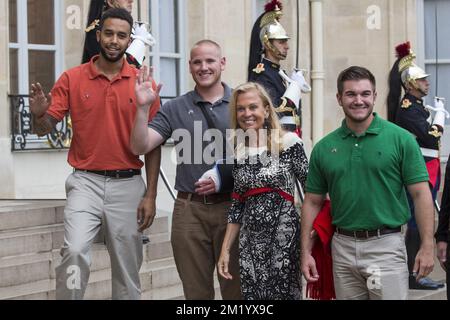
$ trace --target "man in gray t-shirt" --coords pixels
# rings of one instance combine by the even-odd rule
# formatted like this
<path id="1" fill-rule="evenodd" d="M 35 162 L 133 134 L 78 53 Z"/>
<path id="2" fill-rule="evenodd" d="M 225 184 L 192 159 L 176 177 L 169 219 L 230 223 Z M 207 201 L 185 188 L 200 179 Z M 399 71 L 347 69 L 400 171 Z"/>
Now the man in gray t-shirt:
<path id="1" fill-rule="evenodd" d="M 157 99 L 158 91 L 151 90 L 149 85 L 151 77 L 146 75 L 146 70 L 141 71 L 136 89 L 147 92 L 147 100 L 137 101 L 138 109 L 131 139 L 131 149 L 136 154 L 145 154 L 171 137 L 175 140 L 178 159 L 175 188 L 178 192 L 173 214 L 172 233 L 172 245 L 176 264 L 183 286 L 186 299 L 206 300 L 214 298 L 214 287 L 213 274 L 220 252 L 227 224 L 227 216 L 231 201 L 229 193 L 221 193 L 203 196 L 195 192 L 203 187 L 197 183 L 204 172 L 213 167 L 214 161 L 223 158 L 225 130 L 229 127 L 229 112 L 228 105 L 232 90 L 221 81 L 221 74 L 225 67 L 226 61 L 218 44 L 209 40 L 201 40 L 192 49 L 189 64 L 191 74 L 196 85 L 194 90 L 165 104 L 149 125 L 147 123 L 149 109 L 152 101 Z M 230 281 L 219 277 L 222 298 L 229 300 L 241 299 L 239 276 Z M 230 273 L 239 274 L 237 241 L 230 253 Z M 205 134 L 206 130 L 215 137 L 212 139 Z"/>

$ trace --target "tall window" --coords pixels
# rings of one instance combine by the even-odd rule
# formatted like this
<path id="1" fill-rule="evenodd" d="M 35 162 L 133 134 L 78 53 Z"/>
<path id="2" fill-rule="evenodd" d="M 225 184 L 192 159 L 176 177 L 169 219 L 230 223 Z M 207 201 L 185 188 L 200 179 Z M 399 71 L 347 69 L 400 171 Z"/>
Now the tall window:
<path id="1" fill-rule="evenodd" d="M 178 96 L 185 92 L 185 72 L 186 68 L 185 53 L 185 24 L 186 0 L 150 0 L 150 23 L 152 27 L 152 34 L 156 39 L 157 44 L 152 48 L 150 54 L 151 60 L 151 64 L 157 66 L 155 77 L 157 81 L 164 84 L 161 95 L 163 102 Z"/>
<path id="2" fill-rule="evenodd" d="M 425 64 L 427 73 L 431 74 L 430 78 L 431 90 L 431 95 L 436 97 L 436 95 L 445 97 L 449 103 L 450 95 L 448 88 L 450 81 L 450 42 L 448 38 L 450 31 L 450 1 L 446 0 L 429 0 L 424 2 L 425 24 Z"/>
<path id="3" fill-rule="evenodd" d="M 61 10 L 61 1 L 55 0 L 9 0 L 9 48 L 10 70 L 10 94 L 28 94 L 30 83 L 39 81 L 43 86 L 47 93 L 51 88 L 62 68 L 62 55 L 60 51 L 62 39 L 62 33 L 60 28 Z"/>
<path id="4" fill-rule="evenodd" d="M 430 75 L 429 79 L 430 83 L 430 92 L 427 98 L 427 103 L 432 105 L 434 96 L 444 97 L 446 99 L 445 106 L 448 111 L 450 111 L 450 93 L 449 89 L 450 77 L 450 42 L 448 39 L 450 32 L 450 1 L 446 0 L 426 0 L 423 2 L 424 22 L 424 28 L 423 32 L 424 38 L 424 61 L 426 72 Z M 442 157 L 447 158 L 450 151 L 450 121 L 447 120 L 442 146 Z"/>
<path id="5" fill-rule="evenodd" d="M 45 92 L 49 92 L 62 70 L 63 55 L 61 50 L 63 29 L 61 30 L 62 5 L 63 1 L 57 0 L 8 0 L 9 9 L 9 45 L 10 85 L 9 90 L 12 116 L 11 145 L 12 151 L 55 149 L 67 148 L 71 139 L 71 129 L 67 118 L 57 125 L 56 129 L 46 137 L 41 138 L 33 133 L 31 117 L 29 109 L 29 100 L 22 95 L 28 95 L 30 84 L 40 82 Z"/>

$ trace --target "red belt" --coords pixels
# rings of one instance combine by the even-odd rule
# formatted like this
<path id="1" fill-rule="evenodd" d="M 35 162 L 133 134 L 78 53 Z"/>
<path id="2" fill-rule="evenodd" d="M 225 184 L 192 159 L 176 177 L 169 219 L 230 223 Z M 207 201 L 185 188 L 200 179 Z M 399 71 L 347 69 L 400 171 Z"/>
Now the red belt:
<path id="1" fill-rule="evenodd" d="M 293 202 L 294 202 L 294 197 L 291 195 L 279 189 L 272 188 L 268 187 L 265 187 L 261 188 L 256 188 L 248 190 L 247 192 L 242 195 L 233 192 L 231 196 L 234 199 L 239 201 L 240 202 L 245 202 L 249 197 L 264 193 L 275 192 L 288 201 Z"/>

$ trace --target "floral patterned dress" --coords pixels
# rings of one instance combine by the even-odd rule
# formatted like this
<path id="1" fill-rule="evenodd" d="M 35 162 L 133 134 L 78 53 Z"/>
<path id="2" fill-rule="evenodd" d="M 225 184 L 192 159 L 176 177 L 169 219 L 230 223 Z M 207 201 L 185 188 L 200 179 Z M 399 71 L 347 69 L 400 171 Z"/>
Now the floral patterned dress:
<path id="1" fill-rule="evenodd" d="M 237 159 L 233 172 L 234 182 L 234 195 L 243 195 L 250 190 L 269 187 L 273 190 L 240 199 L 234 199 L 229 212 L 228 222 L 241 224 L 239 240 L 240 270 L 240 275 L 243 297 L 247 300 L 285 300 L 302 299 L 300 261 L 300 216 L 295 207 L 293 201 L 286 200 L 286 194 L 293 196 L 295 191 L 294 177 L 298 179 L 304 188 L 308 167 L 308 163 L 301 140 L 294 133 L 286 133 L 283 138 L 283 149 L 278 156 L 272 156 L 265 150 L 249 150 L 245 156 Z"/>

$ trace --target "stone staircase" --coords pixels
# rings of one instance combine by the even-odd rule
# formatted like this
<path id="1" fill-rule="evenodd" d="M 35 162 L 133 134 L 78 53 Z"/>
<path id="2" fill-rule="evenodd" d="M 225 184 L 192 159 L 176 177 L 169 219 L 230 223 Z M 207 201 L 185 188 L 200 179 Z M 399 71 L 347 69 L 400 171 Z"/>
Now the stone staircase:
<path id="1" fill-rule="evenodd" d="M 7 299 L 55 299 L 55 268 L 61 260 L 59 250 L 63 242 L 63 217 L 64 201 L 0 201 L 0 300 Z M 144 246 L 144 261 L 140 271 L 143 299 L 183 299 L 183 291 L 174 262 L 169 238 L 168 217 L 156 217 L 153 225 L 146 233 L 150 239 L 150 243 Z M 90 299 L 111 299 L 111 273 L 109 257 L 100 235 L 96 240 L 91 253 L 92 262 L 90 279 L 85 298 Z"/>

